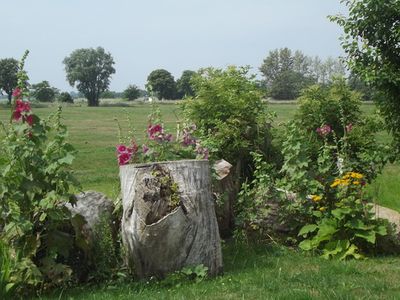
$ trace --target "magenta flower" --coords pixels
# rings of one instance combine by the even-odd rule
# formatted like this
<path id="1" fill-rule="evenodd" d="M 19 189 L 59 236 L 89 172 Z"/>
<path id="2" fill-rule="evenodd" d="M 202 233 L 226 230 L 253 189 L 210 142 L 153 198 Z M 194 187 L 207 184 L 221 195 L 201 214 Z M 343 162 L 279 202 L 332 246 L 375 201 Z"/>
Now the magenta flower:
<path id="1" fill-rule="evenodd" d="M 30 103 L 28 102 L 23 101 L 19 99 L 17 99 L 15 109 L 13 113 L 13 118 L 16 122 L 17 121 L 21 120 L 22 117 L 23 121 L 25 121 L 30 125 L 34 124 L 33 123 L 33 116 L 30 114 L 31 110 Z"/>
<path id="2" fill-rule="evenodd" d="M 157 124 L 153 125 L 149 125 L 147 130 L 149 138 L 149 139 L 154 140 L 160 136 L 163 132 L 163 128 L 160 124 Z"/>
<path id="3" fill-rule="evenodd" d="M 118 144 L 116 148 L 118 153 L 121 154 L 127 152 L 127 147 L 124 145 L 120 144 L 119 146 Z"/>
<path id="4" fill-rule="evenodd" d="M 20 88 L 16 87 L 18 88 L 15 88 L 12 94 L 13 97 L 20 98 L 22 96 L 22 92 Z"/>
<path id="5" fill-rule="evenodd" d="M 131 154 L 126 152 L 125 153 L 121 153 L 118 157 L 118 161 L 120 166 L 122 165 L 126 165 L 129 161 L 131 158 Z"/>
<path id="6" fill-rule="evenodd" d="M 324 137 L 325 136 L 332 132 L 332 130 L 330 126 L 326 124 L 316 129 L 316 131 L 319 135 Z"/>

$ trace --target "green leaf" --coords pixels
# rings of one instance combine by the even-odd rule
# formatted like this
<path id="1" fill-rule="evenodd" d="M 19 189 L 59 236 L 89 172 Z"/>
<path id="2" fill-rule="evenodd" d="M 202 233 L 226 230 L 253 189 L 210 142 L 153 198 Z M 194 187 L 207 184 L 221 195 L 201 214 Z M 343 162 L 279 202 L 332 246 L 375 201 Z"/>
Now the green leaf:
<path id="1" fill-rule="evenodd" d="M 313 232 L 319 227 L 315 224 L 310 224 L 303 226 L 300 230 L 298 234 L 298 236 L 303 236 L 311 232 Z"/>
<path id="2" fill-rule="evenodd" d="M 309 239 L 308 239 L 301 241 L 299 245 L 300 249 L 301 249 L 305 251 L 309 251 L 313 249 L 314 247 L 314 246 L 311 240 Z"/>
<path id="3" fill-rule="evenodd" d="M 358 249 L 357 245 L 351 244 L 349 248 L 347 250 L 339 259 L 342 260 L 346 259 L 349 256 L 351 256 L 355 258 L 356 259 L 361 259 L 364 257 L 361 254 L 357 253 Z"/>
<path id="4" fill-rule="evenodd" d="M 58 163 L 61 164 L 67 165 L 71 165 L 75 157 L 70 153 L 69 152 L 66 156 L 58 160 Z"/>
<path id="5" fill-rule="evenodd" d="M 388 234 L 387 229 L 387 227 L 383 225 L 378 225 L 380 226 L 377 226 L 375 230 L 376 234 L 383 236 L 387 235 Z"/>
<path id="6" fill-rule="evenodd" d="M 355 234 L 355 236 L 362 238 L 368 242 L 374 244 L 376 240 L 376 236 L 375 231 L 371 230 L 367 230 L 369 231 L 357 231 Z"/>

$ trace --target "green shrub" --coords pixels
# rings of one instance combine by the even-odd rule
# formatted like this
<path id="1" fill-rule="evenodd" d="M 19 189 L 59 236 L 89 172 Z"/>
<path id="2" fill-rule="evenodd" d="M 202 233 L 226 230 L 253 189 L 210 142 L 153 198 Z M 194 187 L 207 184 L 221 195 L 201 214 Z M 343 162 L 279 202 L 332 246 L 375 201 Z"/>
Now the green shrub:
<path id="1" fill-rule="evenodd" d="M 259 151 L 269 158 L 272 152 L 270 131 L 271 115 L 266 108 L 266 104 L 262 102 L 262 94 L 254 77 L 248 74 L 250 68 L 230 66 L 225 70 L 210 68 L 201 70 L 192 79 L 194 90 L 197 97 L 186 100 L 183 105 L 184 113 L 187 119 L 197 125 L 197 131 L 203 144 L 209 149 L 211 159 L 225 159 L 235 166 L 236 176 L 250 176 L 252 168 L 252 159 L 250 152 Z"/>
<path id="2" fill-rule="evenodd" d="M 59 102 L 68 103 L 73 103 L 73 99 L 71 95 L 67 92 L 62 92 L 57 98 L 57 99 Z"/>
<path id="3" fill-rule="evenodd" d="M 6 243 L 14 254 L 19 254 L 13 281 L 21 283 L 18 287 L 20 292 L 40 287 L 44 288 L 56 284 L 60 284 L 69 278 L 71 274 L 71 269 L 63 263 L 67 258 L 73 242 L 74 234 L 67 230 L 70 226 L 70 213 L 64 204 L 73 202 L 75 198 L 71 193 L 71 189 L 76 183 L 69 168 L 74 157 L 74 150 L 71 145 L 66 142 L 67 132 L 65 126 L 61 124 L 61 108 L 46 120 L 39 119 L 31 110 L 29 102 L 23 100 L 27 97 L 25 85 L 28 79 L 23 70 L 23 66 L 26 54 L 23 58 L 18 76 L 18 87 L 14 92 L 14 100 L 9 124 L 0 124 L 3 131 L 0 146 L 2 157 L 0 164 L 0 239 Z"/>
<path id="4" fill-rule="evenodd" d="M 358 94 L 351 92 L 342 80 L 334 82 L 328 90 L 314 86 L 304 92 L 300 104 L 299 112 L 294 119 L 287 124 L 281 138 L 283 163 L 276 177 L 265 175 L 269 167 L 259 156 L 255 156 L 256 169 L 254 181 L 243 186 L 240 202 L 253 197 L 253 203 L 247 200 L 247 208 L 252 214 L 244 217 L 242 228 L 249 228 L 256 232 L 265 231 L 270 224 L 271 208 L 278 202 L 279 209 L 272 212 L 278 215 L 275 219 L 284 229 L 287 239 L 298 244 L 307 232 L 304 227 L 318 233 L 320 227 L 325 228 L 325 222 L 337 224 L 329 237 L 330 241 L 340 243 L 341 250 L 335 248 L 336 254 L 345 257 L 349 255 L 359 258 L 359 252 L 369 252 L 378 234 L 385 235 L 383 227 L 373 220 L 365 193 L 361 183 L 365 185 L 377 176 L 387 161 L 388 157 L 388 147 L 377 142 L 375 138 L 377 131 L 381 129 L 379 120 L 364 118 L 360 111 L 360 103 Z M 359 184 L 356 194 L 353 188 L 346 193 L 339 193 L 332 183 L 347 173 L 355 174 L 361 173 L 363 177 Z M 326 249 L 334 247 L 323 239 L 318 244 L 317 239 L 301 244 L 304 250 L 321 249 L 326 256 L 334 255 Z M 361 232 L 369 236 L 362 241 Z M 267 170 L 260 173 L 257 168 Z M 354 221 L 358 227 L 352 228 Z M 339 221 L 338 213 L 342 214 Z"/>

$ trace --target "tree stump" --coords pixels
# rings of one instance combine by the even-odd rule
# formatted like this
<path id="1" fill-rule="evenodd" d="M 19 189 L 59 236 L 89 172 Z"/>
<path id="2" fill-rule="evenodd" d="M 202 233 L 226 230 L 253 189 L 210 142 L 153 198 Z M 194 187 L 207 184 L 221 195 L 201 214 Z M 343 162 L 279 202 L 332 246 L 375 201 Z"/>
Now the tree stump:
<path id="1" fill-rule="evenodd" d="M 210 276 L 216 275 L 222 271 L 222 259 L 220 239 L 211 190 L 210 173 L 208 160 L 182 160 L 178 161 L 128 165 L 120 166 L 121 187 L 123 200 L 122 237 L 126 252 L 126 257 L 128 265 L 136 274 L 140 278 L 154 276 L 162 278 L 168 273 L 180 270 L 186 266 L 195 266 L 201 264 L 207 267 Z"/>

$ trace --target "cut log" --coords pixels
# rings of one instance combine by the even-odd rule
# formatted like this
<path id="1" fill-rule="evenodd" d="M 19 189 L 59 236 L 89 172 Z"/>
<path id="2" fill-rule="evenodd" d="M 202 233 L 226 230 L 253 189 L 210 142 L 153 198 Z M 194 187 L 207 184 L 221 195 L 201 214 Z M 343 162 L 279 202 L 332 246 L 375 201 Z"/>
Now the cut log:
<path id="1" fill-rule="evenodd" d="M 121 189 L 123 200 L 122 236 L 128 265 L 140 279 L 152 276 L 162 278 L 168 273 L 180 270 L 186 266 L 194 266 L 202 264 L 208 268 L 209 275 L 213 276 L 222 272 L 222 259 L 220 239 L 212 197 L 209 164 L 207 160 L 183 160 L 178 161 L 130 165 L 120 166 Z"/>

